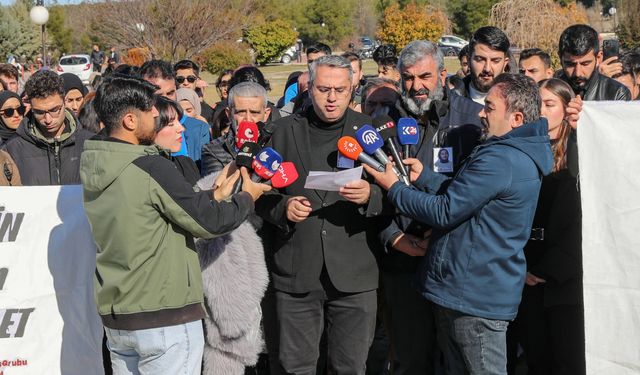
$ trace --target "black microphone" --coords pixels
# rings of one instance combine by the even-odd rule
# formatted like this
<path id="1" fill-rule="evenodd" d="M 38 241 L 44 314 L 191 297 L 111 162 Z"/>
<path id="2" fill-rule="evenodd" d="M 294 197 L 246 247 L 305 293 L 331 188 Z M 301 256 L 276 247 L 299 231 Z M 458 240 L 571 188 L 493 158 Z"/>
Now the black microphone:
<path id="1" fill-rule="evenodd" d="M 269 141 L 276 129 L 276 126 L 274 126 L 272 121 L 270 121 L 266 123 L 260 122 L 257 123 L 260 133 L 260 135 L 257 144 L 262 148 L 264 148 Z"/>
<path id="2" fill-rule="evenodd" d="M 403 181 L 406 185 L 410 185 L 410 182 L 407 170 L 404 164 L 403 164 L 395 141 L 397 133 L 396 127 L 394 121 L 388 115 L 382 115 L 373 119 L 373 126 L 383 139 L 387 148 L 391 155 L 400 174 Z"/>
<path id="3" fill-rule="evenodd" d="M 251 171 L 253 166 L 253 161 L 256 154 L 260 151 L 260 147 L 254 142 L 247 141 L 243 144 L 238 153 L 235 160 L 237 168 L 244 167 Z M 242 184 L 242 176 L 236 182 L 233 188 L 232 194 L 236 194 L 241 190 Z"/>

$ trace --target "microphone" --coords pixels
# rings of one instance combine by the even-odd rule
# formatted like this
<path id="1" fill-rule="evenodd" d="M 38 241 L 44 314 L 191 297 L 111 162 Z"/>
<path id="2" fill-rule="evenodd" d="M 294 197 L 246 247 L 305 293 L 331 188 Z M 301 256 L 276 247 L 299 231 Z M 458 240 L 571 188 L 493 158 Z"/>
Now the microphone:
<path id="1" fill-rule="evenodd" d="M 412 118 L 399 118 L 397 125 L 397 131 L 399 143 L 403 146 L 403 154 L 404 158 L 410 158 L 410 145 L 417 145 L 419 141 L 419 135 L 418 126 L 416 120 Z"/>
<path id="2" fill-rule="evenodd" d="M 253 122 L 241 121 L 238 126 L 237 131 L 235 137 L 235 143 L 236 149 L 241 149 L 243 144 L 246 142 L 250 142 L 257 143 L 260 133 L 257 124 Z"/>
<path id="3" fill-rule="evenodd" d="M 276 126 L 273 125 L 273 122 L 267 122 L 266 124 L 262 122 L 258 122 L 257 125 L 259 129 L 259 138 L 258 142 L 257 142 L 260 147 L 263 147 L 268 143 L 276 129 Z"/>
<path id="4" fill-rule="evenodd" d="M 275 188 L 282 188 L 287 187 L 294 183 L 298 178 L 299 176 L 295 166 L 292 162 L 283 162 L 278 169 L 274 175 L 267 183 L 271 185 Z"/>
<path id="5" fill-rule="evenodd" d="M 374 155 L 381 164 L 385 166 L 390 163 L 387 156 L 382 149 L 384 143 L 380 134 L 370 125 L 365 125 L 356 131 L 356 136 L 359 143 L 367 154 Z M 394 165 L 393 169 L 397 176 L 401 176 L 400 173 Z"/>
<path id="6" fill-rule="evenodd" d="M 362 147 L 367 154 L 374 156 L 377 158 L 379 162 L 385 165 L 389 163 L 387 156 L 382 150 L 384 143 L 379 133 L 370 125 L 364 125 L 356 131 L 356 138 L 358 142 Z"/>
<path id="7" fill-rule="evenodd" d="M 235 160 L 236 165 L 238 168 L 245 167 L 250 171 L 253 167 L 253 161 L 254 157 L 260 150 L 258 145 L 254 142 L 249 142 L 244 143 L 240 148 Z M 240 191 L 242 184 L 242 177 L 235 183 L 232 194 L 238 193 Z"/>
<path id="8" fill-rule="evenodd" d="M 358 142 L 355 138 L 348 136 L 344 136 L 338 140 L 338 151 L 346 157 L 352 160 L 357 160 L 365 164 L 366 164 L 380 172 L 385 172 L 385 166 L 381 164 L 373 158 L 365 153 L 363 151 L 362 147 L 358 143 Z"/>
<path id="9" fill-rule="evenodd" d="M 265 148 L 256 155 L 252 163 L 253 171 L 251 178 L 252 181 L 257 182 L 264 180 L 270 180 L 278 170 L 280 168 L 282 161 L 281 155 L 271 148 Z"/>
<path id="10" fill-rule="evenodd" d="M 390 152 L 396 167 L 400 174 L 403 181 L 406 185 L 410 185 L 408 174 L 404 164 L 403 164 L 395 141 L 397 133 L 393 120 L 388 115 L 382 115 L 373 119 L 373 124 L 383 139 L 387 148 Z"/>

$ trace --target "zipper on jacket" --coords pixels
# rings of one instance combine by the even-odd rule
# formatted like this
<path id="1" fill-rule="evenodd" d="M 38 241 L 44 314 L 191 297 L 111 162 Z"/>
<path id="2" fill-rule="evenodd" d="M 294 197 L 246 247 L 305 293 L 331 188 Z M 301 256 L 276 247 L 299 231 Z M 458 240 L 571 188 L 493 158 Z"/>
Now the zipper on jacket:
<path id="1" fill-rule="evenodd" d="M 58 138 L 55 138 L 54 143 L 54 160 L 55 168 L 54 172 L 55 174 L 56 184 L 59 185 L 61 184 L 61 177 L 60 179 L 61 173 L 60 152 L 60 143 Z"/>

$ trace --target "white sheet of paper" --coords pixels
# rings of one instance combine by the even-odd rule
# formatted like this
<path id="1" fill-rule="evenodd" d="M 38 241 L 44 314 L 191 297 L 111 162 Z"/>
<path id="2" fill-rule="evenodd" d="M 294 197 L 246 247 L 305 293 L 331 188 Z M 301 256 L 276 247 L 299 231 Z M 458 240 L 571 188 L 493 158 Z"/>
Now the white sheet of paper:
<path id="1" fill-rule="evenodd" d="M 361 165 L 360 167 L 349 169 L 343 171 L 337 172 L 310 171 L 305 183 L 305 188 L 309 189 L 331 191 L 339 191 L 340 188 L 350 182 L 361 179 L 363 169 Z"/>

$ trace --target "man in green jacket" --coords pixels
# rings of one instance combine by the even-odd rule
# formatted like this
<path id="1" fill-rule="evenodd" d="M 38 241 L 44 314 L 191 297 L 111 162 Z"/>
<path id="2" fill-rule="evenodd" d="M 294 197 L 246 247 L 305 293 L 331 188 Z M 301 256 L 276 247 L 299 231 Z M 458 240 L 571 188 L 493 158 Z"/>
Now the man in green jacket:
<path id="1" fill-rule="evenodd" d="M 240 171 L 244 178 L 243 191 L 230 197 L 229 192 L 239 173 L 227 177 L 228 168 L 216 182 L 220 186 L 212 191 L 195 191 L 175 167 L 168 152 L 152 144 L 156 134 L 154 117 L 159 115 L 153 104 L 155 88 L 141 80 L 133 78 L 115 77 L 100 85 L 95 100 L 96 110 L 107 134 L 86 142 L 81 161 L 80 173 L 84 191 L 84 207 L 92 229 L 98 252 L 94 282 L 97 305 L 105 328 L 114 374 L 199 374 L 204 343 L 201 319 L 205 317 L 201 273 L 193 237 L 210 238 L 226 233 L 238 227 L 254 209 L 254 202 L 269 186 L 253 183 L 245 169 Z"/>

